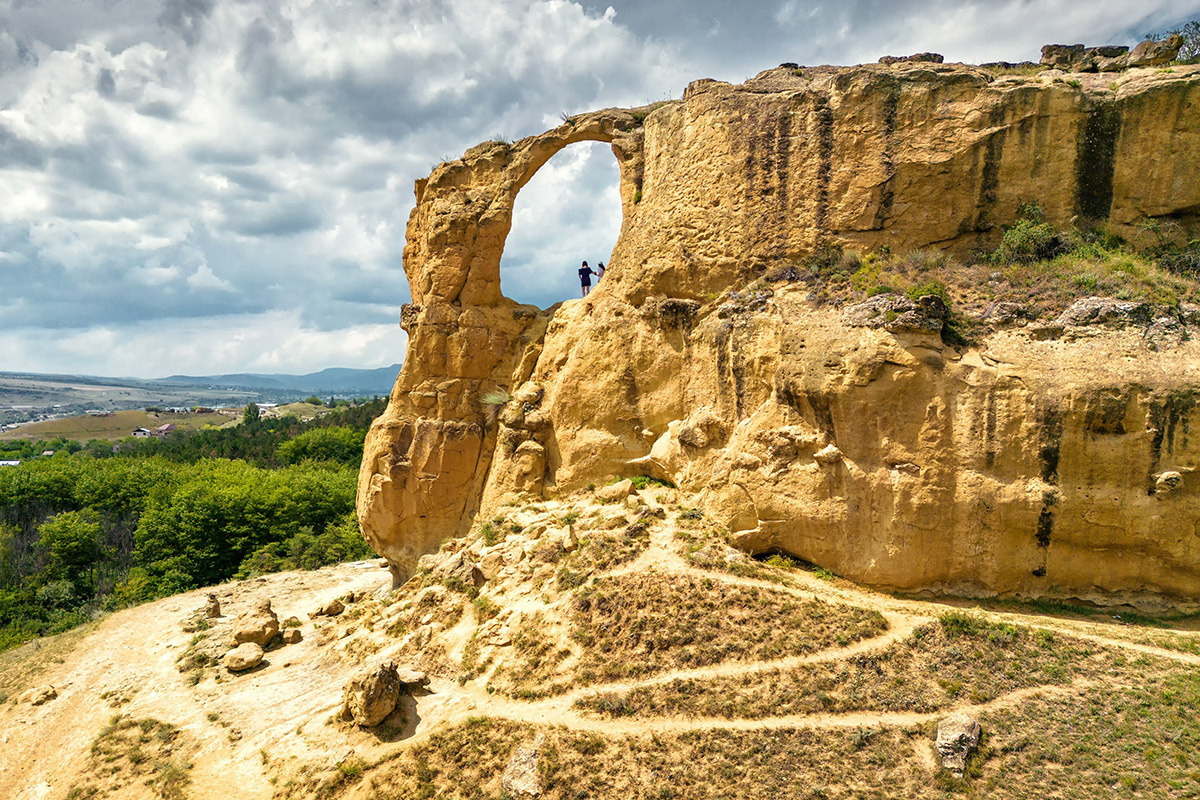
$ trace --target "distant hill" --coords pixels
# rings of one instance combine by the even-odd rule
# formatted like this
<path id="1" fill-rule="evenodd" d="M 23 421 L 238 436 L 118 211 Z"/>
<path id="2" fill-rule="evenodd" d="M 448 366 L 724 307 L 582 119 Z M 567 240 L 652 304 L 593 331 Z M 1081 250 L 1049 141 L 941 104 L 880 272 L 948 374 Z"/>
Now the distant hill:
<path id="1" fill-rule="evenodd" d="M 164 384 L 243 389 L 263 391 L 310 392 L 318 394 L 339 393 L 389 394 L 402 365 L 395 364 L 388 367 L 367 370 L 344 368 L 331 368 L 303 375 L 242 373 L 207 376 L 173 375 L 156 381 Z"/>

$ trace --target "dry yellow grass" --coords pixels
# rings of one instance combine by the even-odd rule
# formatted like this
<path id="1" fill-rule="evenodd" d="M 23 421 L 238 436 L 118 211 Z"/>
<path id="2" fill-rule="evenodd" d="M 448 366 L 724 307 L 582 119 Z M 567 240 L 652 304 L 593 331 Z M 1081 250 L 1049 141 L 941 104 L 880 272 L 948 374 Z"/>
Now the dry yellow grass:
<path id="1" fill-rule="evenodd" d="M 25 439 L 29 440 L 63 438 L 85 442 L 92 439 L 117 440 L 132 435 L 132 431 L 139 427 L 153 429 L 169 423 L 183 430 L 196 430 L 208 425 L 220 426 L 231 422 L 230 417 L 217 413 L 150 413 L 140 410 L 125 410 L 103 415 L 82 415 L 28 424 L 1 433 L 0 439 L 13 440 Z"/>

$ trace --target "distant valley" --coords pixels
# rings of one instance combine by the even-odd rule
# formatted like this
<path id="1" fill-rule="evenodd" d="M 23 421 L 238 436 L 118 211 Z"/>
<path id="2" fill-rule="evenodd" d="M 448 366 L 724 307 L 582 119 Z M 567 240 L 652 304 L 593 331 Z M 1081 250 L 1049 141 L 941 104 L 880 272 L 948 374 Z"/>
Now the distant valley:
<path id="1" fill-rule="evenodd" d="M 389 395 L 400 366 L 396 365 L 375 369 L 332 368 L 303 375 L 281 374 L 231 374 L 207 376 L 175 375 L 159 379 L 122 378 L 52 374 L 0 372 L 0 426 L 99 411 L 109 412 L 155 405 L 166 407 L 222 406 L 241 405 L 251 402 L 287 402 L 315 395 L 323 398 Z"/>

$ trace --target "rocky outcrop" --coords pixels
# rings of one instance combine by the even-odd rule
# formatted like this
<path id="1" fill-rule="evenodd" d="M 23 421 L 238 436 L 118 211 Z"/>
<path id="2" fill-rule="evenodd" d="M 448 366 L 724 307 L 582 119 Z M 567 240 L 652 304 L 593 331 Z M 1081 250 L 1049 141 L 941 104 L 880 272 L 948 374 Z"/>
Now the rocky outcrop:
<path id="1" fill-rule="evenodd" d="M 1088 48 L 1081 44 L 1065 45 L 1052 44 L 1042 47 L 1041 65 L 1072 72 L 1117 72 L 1132 68 L 1157 66 L 1169 63 L 1176 57 L 1184 42 L 1181 35 L 1172 35 L 1160 40 L 1147 40 L 1140 43 L 1132 52 L 1126 46 L 1101 46 Z"/>
<path id="2" fill-rule="evenodd" d="M 47 684 L 29 689 L 23 692 L 18 698 L 18 702 L 25 703 L 35 706 L 39 706 L 57 698 L 58 694 L 57 690 L 51 685 Z"/>
<path id="3" fill-rule="evenodd" d="M 271 609 L 271 602 L 267 599 L 263 599 L 257 602 L 253 610 L 239 615 L 234 624 L 232 635 L 234 644 L 252 643 L 265 648 L 271 640 L 279 631 L 279 624 L 277 616 Z"/>
<path id="4" fill-rule="evenodd" d="M 542 796 L 541 781 L 538 767 L 541 749 L 545 741 L 545 734 L 539 734 L 531 743 L 517 747 L 510 759 L 502 776 L 501 783 L 503 789 L 510 796 L 519 800 L 530 800 Z"/>
<path id="5" fill-rule="evenodd" d="M 981 733 L 981 727 L 975 719 L 964 713 L 957 713 L 940 721 L 937 729 L 936 740 L 936 747 L 941 758 L 942 767 L 961 776 L 965 769 L 967 759 L 979 744 Z"/>
<path id="6" fill-rule="evenodd" d="M 939 334 L 946 315 L 937 298 L 882 295 L 850 310 L 816 306 L 793 277 L 807 258 L 840 247 L 853 250 L 936 248 L 962 253 L 995 243 L 1023 200 L 1037 198 L 1052 226 L 1097 220 L 1128 239 L 1143 236 L 1138 220 L 1169 217 L 1185 237 L 1200 231 L 1200 67 L 1126 71 L 1119 80 L 1096 74 L 997 75 L 994 70 L 925 60 L 842 68 L 782 66 L 739 85 L 696 80 L 677 102 L 581 115 L 540 136 L 477 147 L 418 182 L 404 259 L 414 302 L 402 314 L 410 348 L 386 412 L 367 435 L 357 507 L 366 537 L 403 580 L 421 556 L 515 494 L 546 496 L 619 477 L 649 473 L 693 493 L 751 551 L 780 549 L 857 580 L 900 588 L 1147 602 L 1186 602 L 1200 594 L 1193 471 L 1200 454 L 1190 428 L 1199 422 L 1200 352 L 1188 338 L 1153 353 L 1137 325 L 1107 324 L 1120 310 L 1076 309 L 1088 336 L 1043 335 L 1014 325 L 973 350 L 949 347 Z M 583 139 L 610 142 L 621 168 L 622 228 L 606 278 L 589 297 L 543 311 L 508 301 L 500 292 L 499 262 L 516 192 L 555 151 Z M 1156 476 L 1180 474 L 1170 493 L 1158 494 Z"/>

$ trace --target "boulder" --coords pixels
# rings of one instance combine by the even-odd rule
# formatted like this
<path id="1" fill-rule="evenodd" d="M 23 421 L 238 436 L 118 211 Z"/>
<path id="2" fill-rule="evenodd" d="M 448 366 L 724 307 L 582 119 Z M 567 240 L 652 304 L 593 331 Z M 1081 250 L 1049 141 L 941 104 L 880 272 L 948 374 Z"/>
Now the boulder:
<path id="1" fill-rule="evenodd" d="M 1082 44 L 1063 45 L 1059 44 L 1048 44 L 1042 47 L 1040 65 L 1070 71 L 1074 64 L 1078 63 L 1083 57 L 1086 47 Z"/>
<path id="2" fill-rule="evenodd" d="M 479 568 L 486 580 L 492 580 L 502 571 L 507 564 L 501 551 L 493 550 L 482 556 L 479 563 Z"/>
<path id="3" fill-rule="evenodd" d="M 277 616 L 271 609 L 271 603 L 269 599 L 263 599 L 258 602 L 254 610 L 239 615 L 234 624 L 232 636 L 234 643 L 238 645 L 249 642 L 264 648 L 278 632 L 280 628 Z"/>
<path id="4" fill-rule="evenodd" d="M 597 498 L 603 501 L 617 501 L 622 500 L 627 497 L 634 491 L 631 479 L 624 479 L 613 484 L 599 488 L 595 493 Z"/>
<path id="5" fill-rule="evenodd" d="M 252 642 L 244 642 L 226 653 L 222 660 L 222 664 L 230 672 L 242 672 L 258 666 L 263 661 L 264 651 L 259 644 Z"/>
<path id="6" fill-rule="evenodd" d="M 568 553 L 573 552 L 577 549 L 579 544 L 577 536 L 574 531 L 574 527 L 569 525 L 561 537 L 560 544 L 564 552 Z"/>
<path id="7" fill-rule="evenodd" d="M 340 598 L 335 598 L 320 606 L 309 614 L 310 617 L 324 616 L 335 616 L 339 615 L 344 611 L 345 607 Z"/>
<path id="8" fill-rule="evenodd" d="M 848 325 L 861 327 L 882 328 L 892 332 L 913 331 L 937 333 L 941 331 L 948 316 L 948 310 L 942 299 L 935 295 L 926 295 L 914 300 L 903 295 L 891 294 L 881 294 L 847 308 L 844 317 Z"/>
<path id="9" fill-rule="evenodd" d="M 624 507 L 612 506 L 600 508 L 597 527 L 601 529 L 613 529 L 625 526 L 630 522 Z"/>
<path id="10" fill-rule="evenodd" d="M 460 581 L 466 586 L 481 587 L 486 581 L 484 574 L 475 563 L 465 553 L 460 551 L 446 560 L 434 570 L 434 576 L 443 579 L 452 578 Z"/>
<path id="11" fill-rule="evenodd" d="M 34 706 L 40 706 L 58 697 L 55 687 L 49 684 L 32 688 L 24 692 L 19 696 L 18 701 L 22 703 L 27 703 Z"/>
<path id="12" fill-rule="evenodd" d="M 529 745 L 521 745 L 514 751 L 502 776 L 502 787 L 505 792 L 516 800 L 525 800 L 541 797 L 542 791 L 538 767 L 541 749 L 545 740 L 545 735 L 541 732 Z"/>
<path id="13" fill-rule="evenodd" d="M 365 668 L 348 682 L 344 688 L 341 718 L 363 727 L 372 727 L 379 724 L 394 710 L 402 692 L 409 691 L 425 686 L 428 679 L 424 672 L 406 667 L 398 667 L 393 661 L 385 661 L 377 665 Z"/>
<path id="14" fill-rule="evenodd" d="M 1175 34 L 1160 40 L 1146 40 L 1137 45 L 1128 56 L 1127 63 L 1129 67 L 1146 67 L 1166 65 L 1175 59 L 1184 42 L 1182 35 Z"/>
<path id="15" fill-rule="evenodd" d="M 981 733 L 981 727 L 975 719 L 964 713 L 956 713 L 942 720 L 938 725 L 936 741 L 936 747 L 942 759 L 942 767 L 948 769 L 961 776 L 965 768 L 968 756 L 978 745 Z"/>
<path id="16" fill-rule="evenodd" d="M 878 59 L 878 63 L 886 65 L 890 65 L 898 63 L 944 63 L 944 56 L 938 53 L 926 52 L 905 56 L 892 56 L 886 55 Z"/>
<path id="17" fill-rule="evenodd" d="M 997 325 L 1010 325 L 1033 319 L 1035 315 L 1026 306 L 1019 303 L 1007 301 L 996 301 L 987 306 L 981 316 L 981 320 Z"/>
<path id="18" fill-rule="evenodd" d="M 1059 315 L 1054 324 L 1062 326 L 1080 326 L 1103 325 L 1111 327 L 1123 328 L 1131 324 L 1148 325 L 1152 321 L 1153 310 L 1149 303 L 1137 301 L 1124 301 L 1109 297 L 1088 297 L 1076 301 Z"/>
<path id="19" fill-rule="evenodd" d="M 296 628 L 290 628 L 284 630 L 281 635 L 282 642 L 285 644 L 296 644 L 303 640 L 302 634 L 300 630 Z"/>

